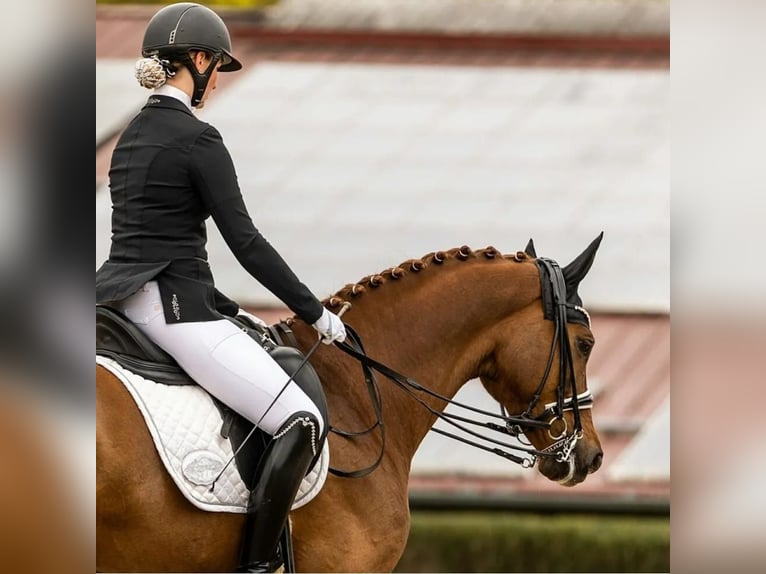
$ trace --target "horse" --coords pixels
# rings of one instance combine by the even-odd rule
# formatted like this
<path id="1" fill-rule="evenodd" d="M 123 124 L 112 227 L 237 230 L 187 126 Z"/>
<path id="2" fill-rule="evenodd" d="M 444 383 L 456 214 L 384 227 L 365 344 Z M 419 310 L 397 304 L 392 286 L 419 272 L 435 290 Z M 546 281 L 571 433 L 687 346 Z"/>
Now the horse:
<path id="1" fill-rule="evenodd" d="M 537 257 L 532 239 L 524 250 L 506 255 L 493 247 L 474 250 L 467 246 L 429 253 L 348 285 L 322 302 L 332 309 L 353 302 L 343 319 L 363 343 L 366 356 L 429 391 L 417 400 L 396 385 L 378 381 L 379 414 L 386 433 L 371 433 L 355 439 L 329 434 L 330 459 L 338 468 L 363 468 L 379 459 L 374 471 L 356 479 L 330 475 L 314 500 L 290 513 L 296 571 L 329 572 L 373 572 L 394 570 L 405 548 L 409 531 L 408 479 L 412 460 L 420 444 L 450 400 L 468 380 L 477 379 L 507 413 L 524 413 L 509 422 L 529 421 L 523 429 L 539 473 L 566 486 L 575 486 L 600 467 L 603 453 L 587 402 L 586 362 L 595 341 L 576 289 L 590 268 L 603 233 L 567 266 L 560 268 L 554 261 Z M 196 572 L 230 572 L 235 570 L 244 522 L 243 514 L 201 511 L 183 497 L 164 468 L 136 405 L 121 383 L 111 373 L 97 365 L 97 571 Z M 324 387 L 332 428 L 365 429 L 375 427 L 376 415 L 357 360 L 336 346 L 320 345 L 310 360 Z M 287 320 L 303 353 L 316 344 L 316 332 L 293 316 Z"/>

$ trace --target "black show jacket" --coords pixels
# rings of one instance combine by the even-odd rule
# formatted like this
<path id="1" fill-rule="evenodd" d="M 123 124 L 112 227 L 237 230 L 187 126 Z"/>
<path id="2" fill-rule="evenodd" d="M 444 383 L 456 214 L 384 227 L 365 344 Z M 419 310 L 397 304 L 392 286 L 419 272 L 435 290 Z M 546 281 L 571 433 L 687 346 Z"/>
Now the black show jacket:
<path id="1" fill-rule="evenodd" d="M 255 227 L 244 203 L 231 157 L 218 131 L 210 125 L 196 118 L 184 104 L 172 97 L 153 95 L 122 133 L 113 153 L 109 177 L 112 206 L 112 232 L 109 258 L 96 272 L 96 304 L 109 304 L 129 296 L 151 279 L 157 280 L 162 298 L 165 318 L 169 323 L 213 320 L 237 314 L 238 305 L 215 288 L 213 275 L 207 261 L 205 220 L 211 216 L 232 252 L 247 271 L 302 319 L 314 323 L 324 311 L 321 303 L 295 275 L 284 260 Z"/>

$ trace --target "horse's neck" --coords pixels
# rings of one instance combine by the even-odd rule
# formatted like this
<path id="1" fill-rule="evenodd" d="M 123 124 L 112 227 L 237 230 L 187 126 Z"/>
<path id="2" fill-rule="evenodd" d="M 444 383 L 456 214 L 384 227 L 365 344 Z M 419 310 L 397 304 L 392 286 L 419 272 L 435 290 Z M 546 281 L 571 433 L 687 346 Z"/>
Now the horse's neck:
<path id="1" fill-rule="evenodd" d="M 489 334 L 494 326 L 518 309 L 534 300 L 539 292 L 539 277 L 533 263 L 522 264 L 507 260 L 488 261 L 477 259 L 464 262 L 453 260 L 445 262 L 440 268 L 428 269 L 399 280 L 392 280 L 353 299 L 353 307 L 344 320 L 358 332 L 368 355 L 441 395 L 452 398 L 468 380 L 477 376 L 481 361 L 491 352 L 494 341 Z M 389 448 L 396 448 L 410 461 L 435 419 L 425 408 L 382 376 L 378 375 L 383 403 Z M 442 412 L 447 405 L 443 401 L 417 393 L 435 409 Z M 367 405 L 369 400 L 360 400 L 360 405 Z"/>

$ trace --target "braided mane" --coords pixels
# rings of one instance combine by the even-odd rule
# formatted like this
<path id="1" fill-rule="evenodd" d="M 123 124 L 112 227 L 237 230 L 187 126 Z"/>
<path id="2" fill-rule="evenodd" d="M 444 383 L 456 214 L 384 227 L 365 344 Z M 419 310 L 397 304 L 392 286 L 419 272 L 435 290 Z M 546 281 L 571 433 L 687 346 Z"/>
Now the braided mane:
<path id="1" fill-rule="evenodd" d="M 333 295 L 323 300 L 323 304 L 331 308 L 340 307 L 346 300 L 358 297 L 365 293 L 370 288 L 375 289 L 392 280 L 397 280 L 410 273 L 418 273 L 433 265 L 439 266 L 450 260 L 464 261 L 482 258 L 489 260 L 497 258 L 510 259 L 520 262 L 530 258 L 524 251 L 518 251 L 513 254 L 503 254 L 494 247 L 490 246 L 483 249 L 474 250 L 465 245 L 445 251 L 437 251 L 429 253 L 418 259 L 409 259 L 394 267 L 389 268 L 379 273 L 366 276 L 355 283 L 349 283 Z"/>

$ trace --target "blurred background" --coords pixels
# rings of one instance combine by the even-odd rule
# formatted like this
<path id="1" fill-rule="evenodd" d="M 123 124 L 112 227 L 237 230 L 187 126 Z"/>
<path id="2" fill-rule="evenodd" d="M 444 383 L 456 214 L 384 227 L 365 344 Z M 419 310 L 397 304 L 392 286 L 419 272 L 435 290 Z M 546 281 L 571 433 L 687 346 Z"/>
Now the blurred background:
<path id="1" fill-rule="evenodd" d="M 414 458 L 410 485 L 413 531 L 400 571 L 661 571 L 669 569 L 670 445 L 670 321 L 669 2 L 656 0 L 536 2 L 513 0 L 375 0 L 281 0 L 210 4 L 227 20 L 243 71 L 223 77 L 218 90 L 198 116 L 218 127 L 233 156 L 243 194 L 258 227 L 319 297 L 329 296 L 346 284 L 431 251 L 466 245 L 515 252 L 533 237 L 539 254 L 567 263 L 603 230 L 605 237 L 595 263 L 580 291 L 592 317 L 597 346 L 589 366 L 589 384 L 596 397 L 594 416 L 606 453 L 602 470 L 574 489 L 565 489 L 530 470 L 436 434 L 429 435 Z M 100 2 L 97 7 L 96 210 L 96 266 L 108 256 L 111 208 L 107 186 L 109 159 L 117 134 L 148 97 L 131 74 L 145 25 L 158 6 Z M 242 269 L 211 224 L 209 254 L 219 288 L 270 322 L 292 314 Z M 474 380 L 456 398 L 494 412 L 498 408 Z"/>
<path id="2" fill-rule="evenodd" d="M 211 4 L 228 23 L 245 70 L 227 77 L 200 116 L 218 127 L 233 154 L 246 200 L 259 227 L 319 296 L 408 258 L 464 244 L 515 252 L 533 236 L 539 253 L 565 264 L 603 229 L 605 240 L 581 291 L 598 343 L 589 366 L 589 383 L 596 396 L 594 415 L 606 449 L 603 469 L 575 489 L 560 489 L 535 475 L 429 436 L 414 461 L 411 491 L 414 529 L 400 571 L 676 571 L 764 564 L 766 512 L 760 490 L 766 457 L 760 421 L 765 388 L 760 360 L 765 346 L 762 254 L 766 83 L 762 63 L 766 6 L 757 1 L 667 0 L 425 0 L 283 0 L 265 3 L 233 1 Z M 0 90 L 0 278 L 2 323 L 0 523 L 0 562 L 11 571 L 84 572 L 93 561 L 94 463 L 92 265 L 84 164 L 84 127 L 90 120 L 90 9 L 72 0 L 1 1 L 15 16 L 4 19 L 4 36 L 13 49 Z M 109 233 L 106 176 L 114 138 L 147 97 L 131 75 L 144 25 L 160 4 L 96 2 L 96 266 L 106 257 Z M 270 321 L 288 316 L 283 307 L 240 270 L 211 225 L 210 254 L 221 289 Z M 670 419 L 670 295 L 673 299 L 673 414 Z M 483 394 L 470 382 L 460 398 L 482 406 Z M 670 542 L 670 492 L 673 500 L 673 546 Z"/>

